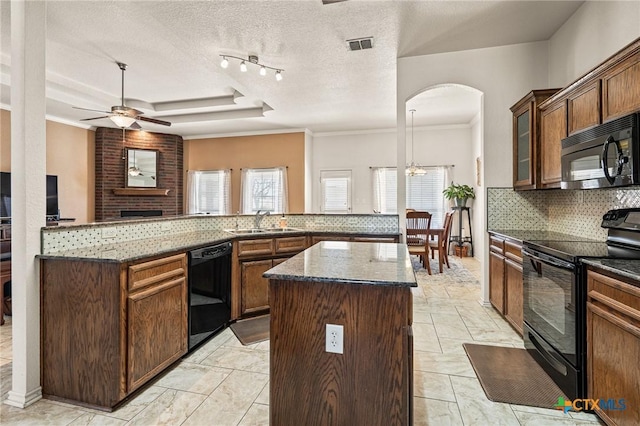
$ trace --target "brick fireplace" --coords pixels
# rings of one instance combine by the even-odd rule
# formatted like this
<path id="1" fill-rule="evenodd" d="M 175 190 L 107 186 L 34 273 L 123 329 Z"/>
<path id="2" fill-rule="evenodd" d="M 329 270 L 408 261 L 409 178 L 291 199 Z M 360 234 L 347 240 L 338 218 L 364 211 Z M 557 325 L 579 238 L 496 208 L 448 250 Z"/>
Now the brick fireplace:
<path id="1" fill-rule="evenodd" d="M 182 137 L 175 135 L 132 130 L 125 131 L 125 140 L 123 144 L 123 130 L 110 128 L 97 128 L 95 139 L 95 217 L 96 221 L 120 218 L 122 211 L 143 211 L 160 210 L 163 216 L 171 216 L 183 214 L 183 141 Z M 158 151 L 157 183 L 157 189 L 169 190 L 166 195 L 121 195 L 115 193 L 125 188 L 125 162 L 123 158 L 124 150 L 133 148 L 138 149 L 152 149 Z M 142 194 L 154 193 L 150 191 L 141 191 Z"/>

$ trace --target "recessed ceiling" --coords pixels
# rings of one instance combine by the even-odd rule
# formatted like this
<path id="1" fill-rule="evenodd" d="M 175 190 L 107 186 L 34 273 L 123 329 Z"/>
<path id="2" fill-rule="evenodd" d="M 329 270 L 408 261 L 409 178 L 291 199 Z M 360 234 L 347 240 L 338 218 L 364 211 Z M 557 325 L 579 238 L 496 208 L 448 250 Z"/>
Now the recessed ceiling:
<path id="1" fill-rule="evenodd" d="M 174 121 L 170 128 L 144 123 L 146 129 L 190 137 L 238 133 L 307 129 L 316 132 L 386 129 L 396 127 L 396 58 L 402 57 L 546 40 L 579 8 L 583 1 L 347 1 L 324 5 L 321 0 L 273 1 L 236 0 L 228 1 L 47 1 L 47 112 L 50 116 L 76 123 L 92 116 L 71 106 L 109 110 L 111 106 L 120 104 L 120 72 L 115 61 L 127 63 L 126 98 L 149 104 L 176 102 L 173 110 L 144 111 L 149 117 L 171 117 Z M 10 70 L 10 2 L 3 1 L 1 21 L 1 103 L 9 106 Z M 255 68 L 242 74 L 232 62 L 226 70 L 220 67 L 221 54 L 243 57 L 256 54 L 262 63 L 285 70 L 279 83 L 270 75 L 260 76 Z M 350 52 L 345 40 L 374 36 L 374 48 Z M 193 106 L 193 100 L 235 97 L 231 105 Z M 109 119 L 90 123 L 101 126 L 113 126 Z"/>

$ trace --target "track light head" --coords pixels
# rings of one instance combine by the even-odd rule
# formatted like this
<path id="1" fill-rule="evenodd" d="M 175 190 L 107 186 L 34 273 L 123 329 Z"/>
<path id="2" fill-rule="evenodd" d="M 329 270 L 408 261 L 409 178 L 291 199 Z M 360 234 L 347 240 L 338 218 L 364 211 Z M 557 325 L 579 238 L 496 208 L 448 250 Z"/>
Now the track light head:
<path id="1" fill-rule="evenodd" d="M 243 60 L 240 65 L 240 70 L 241 72 L 245 72 L 247 71 L 247 67 L 245 61 Z"/>
<path id="2" fill-rule="evenodd" d="M 228 67 L 229 63 L 229 62 L 225 56 L 221 57 L 223 58 L 220 65 L 221 65 L 222 68 L 226 69 Z"/>
<path id="3" fill-rule="evenodd" d="M 259 73 L 261 76 L 265 76 L 266 74 L 266 68 L 263 66 L 261 66 Z"/>
<path id="4" fill-rule="evenodd" d="M 275 76 L 276 81 L 281 81 L 283 77 L 282 76 L 281 70 L 277 70 Z"/>

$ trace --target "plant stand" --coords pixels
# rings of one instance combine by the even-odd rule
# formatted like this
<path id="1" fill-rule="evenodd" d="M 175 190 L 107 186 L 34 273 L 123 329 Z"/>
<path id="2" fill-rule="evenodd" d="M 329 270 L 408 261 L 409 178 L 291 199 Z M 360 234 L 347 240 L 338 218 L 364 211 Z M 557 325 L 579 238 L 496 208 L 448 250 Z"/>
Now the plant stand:
<path id="1" fill-rule="evenodd" d="M 451 208 L 454 210 L 454 214 L 458 214 L 458 234 L 450 236 L 450 243 L 455 243 L 455 252 L 457 256 L 461 257 L 465 256 L 468 248 L 468 256 L 473 256 L 473 245 L 472 230 L 470 212 L 470 207 L 461 207 L 455 206 Z M 462 220 L 463 222 L 462 213 L 466 211 L 469 233 L 469 237 L 462 237 Z M 468 246 L 464 244 L 468 242 Z"/>

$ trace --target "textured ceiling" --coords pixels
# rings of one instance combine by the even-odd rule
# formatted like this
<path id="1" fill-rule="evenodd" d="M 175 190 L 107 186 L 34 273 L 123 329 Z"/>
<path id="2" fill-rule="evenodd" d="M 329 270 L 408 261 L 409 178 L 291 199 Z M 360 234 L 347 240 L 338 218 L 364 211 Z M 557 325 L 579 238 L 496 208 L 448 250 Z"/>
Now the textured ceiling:
<path id="1" fill-rule="evenodd" d="M 141 123 L 145 129 L 178 134 L 189 137 L 230 133 L 306 129 L 316 132 L 395 128 L 396 80 L 396 58 L 549 39 L 582 3 L 577 1 L 366 1 L 352 0 L 325 5 L 319 0 L 236 0 L 228 1 L 47 1 L 47 114 L 73 122 L 101 114 L 73 109 L 72 106 L 102 110 L 120 104 L 121 73 L 115 61 L 129 64 L 125 76 L 125 102 L 145 112 L 148 116 L 173 121 L 171 128 Z M 469 100 L 458 89 L 444 87 L 438 93 L 424 94 L 424 107 L 418 99 L 414 101 L 416 125 L 466 123 L 478 112 L 461 107 Z M 0 100 L 5 105 L 9 105 L 10 71 L 10 2 L 2 1 L 0 56 L 2 90 Z M 282 82 L 275 82 L 272 71 L 262 78 L 253 65 L 245 74 L 238 71 L 238 61 L 231 60 L 227 70 L 220 67 L 221 54 L 243 57 L 256 54 L 262 64 L 284 69 Z M 374 36 L 374 49 L 349 52 L 345 39 Z M 192 101 L 235 95 L 235 100 L 226 106 L 194 106 Z M 167 111 L 155 111 L 146 104 L 186 101 Z M 99 126 L 114 126 L 108 119 L 84 122 Z"/>

